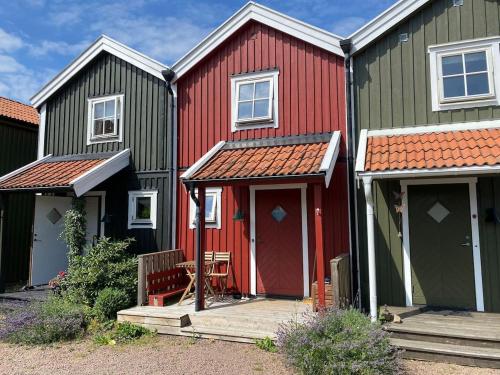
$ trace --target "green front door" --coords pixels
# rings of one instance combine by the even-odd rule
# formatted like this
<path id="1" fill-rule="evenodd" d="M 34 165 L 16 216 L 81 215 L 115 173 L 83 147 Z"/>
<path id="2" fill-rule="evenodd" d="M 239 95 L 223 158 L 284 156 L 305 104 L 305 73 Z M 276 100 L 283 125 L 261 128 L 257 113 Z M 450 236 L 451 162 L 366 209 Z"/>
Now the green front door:
<path id="1" fill-rule="evenodd" d="M 413 304 L 444 307 L 470 309 L 475 309 L 475 294 L 472 239 L 470 213 L 469 193 L 467 184 L 447 184 L 445 185 L 421 185 L 409 186 L 408 191 L 409 228 L 413 295 Z"/>

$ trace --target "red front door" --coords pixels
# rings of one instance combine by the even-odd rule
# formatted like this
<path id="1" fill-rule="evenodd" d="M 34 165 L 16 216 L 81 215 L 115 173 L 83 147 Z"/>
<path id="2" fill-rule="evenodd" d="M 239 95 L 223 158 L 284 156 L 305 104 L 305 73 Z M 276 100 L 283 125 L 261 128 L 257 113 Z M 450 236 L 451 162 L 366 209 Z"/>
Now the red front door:
<path id="1" fill-rule="evenodd" d="M 256 222 L 256 246 L 257 294 L 303 297 L 302 243 L 301 206 L 301 189 L 286 189 L 284 190 L 256 190 L 256 204 L 255 208 Z"/>

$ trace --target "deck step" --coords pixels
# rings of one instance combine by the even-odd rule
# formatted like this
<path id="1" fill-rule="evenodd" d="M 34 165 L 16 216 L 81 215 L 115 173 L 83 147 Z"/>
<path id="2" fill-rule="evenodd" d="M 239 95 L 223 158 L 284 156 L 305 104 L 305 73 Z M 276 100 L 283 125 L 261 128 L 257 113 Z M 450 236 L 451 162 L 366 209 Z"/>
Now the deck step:
<path id="1" fill-rule="evenodd" d="M 181 313 L 167 313 L 165 309 L 161 308 L 155 308 L 133 307 L 133 308 L 122 310 L 117 313 L 117 321 L 126 321 L 137 324 L 148 325 L 174 327 L 184 327 L 190 324 L 189 315 Z"/>
<path id="2" fill-rule="evenodd" d="M 403 358 L 442 362 L 470 366 L 494 368 L 500 368 L 500 349 L 494 348 L 469 346 L 417 340 L 411 340 L 395 338 L 391 338 L 391 343 L 399 348 L 404 349 Z"/>
<path id="3" fill-rule="evenodd" d="M 262 339 L 269 336 L 274 339 L 274 334 L 260 331 L 254 331 L 230 328 L 216 328 L 212 327 L 191 325 L 180 329 L 181 333 L 186 336 L 191 336 L 197 338 L 213 339 L 236 342 L 249 343 L 254 343 L 258 339 Z"/>

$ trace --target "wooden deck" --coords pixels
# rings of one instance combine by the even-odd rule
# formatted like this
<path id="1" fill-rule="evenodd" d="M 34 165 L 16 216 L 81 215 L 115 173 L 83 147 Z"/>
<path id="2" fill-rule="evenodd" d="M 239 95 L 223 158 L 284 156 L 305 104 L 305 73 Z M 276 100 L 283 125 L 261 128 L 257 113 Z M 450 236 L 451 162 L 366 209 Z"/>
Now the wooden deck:
<path id="1" fill-rule="evenodd" d="M 406 311 L 402 311 L 402 323 L 389 323 L 384 326 L 386 330 L 390 332 L 392 343 L 405 350 L 404 356 L 408 358 L 454 363 L 458 364 L 485 367 L 500 368 L 500 314 L 444 310 L 424 310 L 422 311 L 414 310 L 405 316 Z"/>
<path id="2" fill-rule="evenodd" d="M 194 303 L 193 299 L 185 301 L 180 307 L 176 304 L 164 307 L 144 306 L 139 306 L 120 311 L 118 315 L 118 321 L 128 321 L 145 326 L 152 329 L 156 329 L 158 333 L 235 341 L 253 343 L 257 339 L 268 337 L 275 338 L 276 331 L 281 323 L 292 320 L 302 320 L 303 313 L 312 309 L 310 304 L 298 301 L 257 298 L 258 299 L 240 300 L 226 298 L 224 302 L 212 302 L 206 310 L 198 312 L 194 312 Z"/>

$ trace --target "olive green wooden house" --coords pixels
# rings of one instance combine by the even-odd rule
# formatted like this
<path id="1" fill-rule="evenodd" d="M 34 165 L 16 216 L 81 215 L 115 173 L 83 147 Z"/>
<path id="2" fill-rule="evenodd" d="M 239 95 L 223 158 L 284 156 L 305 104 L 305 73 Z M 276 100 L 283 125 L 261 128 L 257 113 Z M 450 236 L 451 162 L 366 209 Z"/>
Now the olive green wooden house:
<path id="1" fill-rule="evenodd" d="M 0 277 L 2 290 L 5 284 L 22 283 L 28 280 L 31 242 L 31 229 L 33 217 L 34 199 L 31 194 L 21 193 L 17 194 L 0 194 L 0 243 L 1 265 Z M 38 125 L 39 119 L 37 111 L 32 107 L 0 96 L 0 176 L 36 159 Z"/>
<path id="2" fill-rule="evenodd" d="M 0 192 L 28 192 L 36 195 L 30 274 L 30 285 L 45 284 L 60 271 L 67 268 L 67 247 L 60 237 L 63 227 L 63 214 L 72 206 L 73 197 L 84 197 L 87 223 L 87 243 L 95 243 L 98 238 L 104 236 L 116 239 L 133 238 L 132 251 L 139 253 L 157 251 L 171 247 L 173 179 L 172 158 L 173 127 L 171 126 L 173 109 L 173 92 L 163 75 L 166 66 L 106 36 L 101 36 L 37 93 L 31 100 L 40 113 L 38 156 L 36 161 L 0 178 Z"/>
<path id="3" fill-rule="evenodd" d="M 488 0 L 403 0 L 357 31 L 344 44 L 352 69 L 352 81 L 349 87 L 352 100 L 352 120 L 357 156 L 355 170 L 358 186 L 356 197 L 361 299 L 375 320 L 379 305 L 406 306 L 422 305 L 467 310 L 500 312 L 500 15 L 500 2 Z"/>

